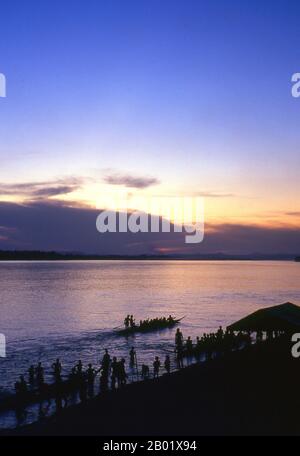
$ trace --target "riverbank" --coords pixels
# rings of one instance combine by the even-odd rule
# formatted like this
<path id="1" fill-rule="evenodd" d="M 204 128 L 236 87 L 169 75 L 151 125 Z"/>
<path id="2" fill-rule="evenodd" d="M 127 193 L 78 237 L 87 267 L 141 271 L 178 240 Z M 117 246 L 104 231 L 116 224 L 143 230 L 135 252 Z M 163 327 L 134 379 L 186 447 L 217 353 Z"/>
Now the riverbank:
<path id="1" fill-rule="evenodd" d="M 93 254 L 65 253 L 53 251 L 8 251 L 0 250 L 0 262 L 11 262 L 28 261 L 32 262 L 49 261 L 114 261 L 120 261 L 177 261 L 295 261 L 295 255 L 289 254 L 265 254 L 239 255 L 214 253 L 198 255 L 170 255 L 162 254 L 152 255 L 148 254 L 134 255 L 107 255 Z"/>
<path id="2" fill-rule="evenodd" d="M 92 435 L 107 436 L 120 435 L 125 436 L 148 435 L 156 436 L 163 435 L 176 436 L 201 435 L 300 435 L 300 421 L 299 417 L 300 399 L 299 394 L 300 360 L 293 359 L 290 353 L 290 343 L 281 341 L 273 341 L 238 352 L 232 353 L 223 358 L 206 363 L 192 366 L 160 379 L 129 385 L 124 389 L 98 397 L 87 403 L 65 409 L 60 414 L 23 428 L 2 434 L 25 435 Z"/>

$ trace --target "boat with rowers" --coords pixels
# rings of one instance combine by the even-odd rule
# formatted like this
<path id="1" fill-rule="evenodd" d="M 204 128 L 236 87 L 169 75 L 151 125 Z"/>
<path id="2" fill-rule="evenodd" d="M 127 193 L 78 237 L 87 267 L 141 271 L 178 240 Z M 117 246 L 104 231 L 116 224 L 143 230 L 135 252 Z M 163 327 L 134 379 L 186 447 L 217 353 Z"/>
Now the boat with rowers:
<path id="1" fill-rule="evenodd" d="M 127 336 L 136 333 L 144 333 L 157 331 L 174 327 L 182 321 L 185 317 L 177 319 L 170 315 L 167 319 L 166 317 L 150 319 L 145 320 L 141 320 L 137 326 L 133 317 L 128 315 L 125 319 L 123 328 L 120 327 L 114 328 L 119 335 L 123 335 Z"/>

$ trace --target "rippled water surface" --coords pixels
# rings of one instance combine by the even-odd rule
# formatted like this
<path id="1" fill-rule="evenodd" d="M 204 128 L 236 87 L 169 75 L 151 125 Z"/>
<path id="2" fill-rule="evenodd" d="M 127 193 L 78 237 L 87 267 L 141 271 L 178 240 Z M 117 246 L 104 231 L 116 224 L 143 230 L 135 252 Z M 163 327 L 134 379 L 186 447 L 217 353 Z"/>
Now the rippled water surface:
<path id="1" fill-rule="evenodd" d="M 86 365 L 89 361 L 98 364 L 106 347 L 112 354 L 126 356 L 131 346 L 135 345 L 138 355 L 138 362 L 151 362 L 156 354 L 163 356 L 173 350 L 174 329 L 126 339 L 115 334 L 113 328 L 121 324 L 127 312 L 134 314 L 137 320 L 172 314 L 178 317 L 186 316 L 181 325 L 184 335 L 195 337 L 205 332 L 214 330 L 220 325 L 224 326 L 260 307 L 265 307 L 290 301 L 300 305 L 300 264 L 289 262 L 246 262 L 148 261 L 81 261 L 75 262 L 34 262 L 0 263 L 0 332 L 7 337 L 7 357 L 0 360 L 0 393 L 5 394 L 11 390 L 18 375 L 26 372 L 29 365 L 42 361 L 47 369 L 57 356 L 62 359 L 65 375 L 80 357 Z"/>

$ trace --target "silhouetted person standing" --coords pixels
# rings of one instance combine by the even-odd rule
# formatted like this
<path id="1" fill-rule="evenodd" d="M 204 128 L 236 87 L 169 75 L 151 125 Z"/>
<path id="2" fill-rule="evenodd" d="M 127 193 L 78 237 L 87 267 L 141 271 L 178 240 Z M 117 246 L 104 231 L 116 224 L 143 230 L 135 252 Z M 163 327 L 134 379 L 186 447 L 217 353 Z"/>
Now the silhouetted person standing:
<path id="1" fill-rule="evenodd" d="M 61 376 L 62 366 L 59 359 L 56 359 L 56 362 L 52 364 L 53 374 L 56 382 L 59 382 L 61 380 Z"/>
<path id="2" fill-rule="evenodd" d="M 102 370 L 103 370 L 108 373 L 110 368 L 111 358 L 109 354 L 108 349 L 105 349 L 105 353 L 102 359 L 101 366 Z"/>
<path id="3" fill-rule="evenodd" d="M 149 376 L 149 366 L 148 366 L 144 364 L 142 366 L 142 372 L 141 372 L 143 380 L 147 379 Z"/>
<path id="4" fill-rule="evenodd" d="M 118 376 L 117 378 L 119 387 L 120 386 L 125 386 L 127 381 L 127 376 L 125 368 L 125 360 L 123 357 L 120 362 L 118 364 Z"/>
<path id="5" fill-rule="evenodd" d="M 42 366 L 41 362 L 39 362 L 37 367 L 36 370 L 37 385 L 39 390 L 42 391 L 44 387 L 44 368 Z"/>
<path id="6" fill-rule="evenodd" d="M 80 400 L 81 402 L 85 402 L 87 399 L 87 379 L 85 373 L 86 372 L 81 371 L 79 374 L 78 372 L 79 378 L 78 377 L 79 383 L 79 394 Z"/>
<path id="7" fill-rule="evenodd" d="M 176 348 L 184 346 L 183 345 L 183 337 L 182 333 L 179 328 L 178 328 L 175 335 L 175 342 Z"/>
<path id="8" fill-rule="evenodd" d="M 108 371 L 101 369 L 100 382 L 100 392 L 102 393 L 107 391 L 108 389 L 108 384 L 109 378 Z"/>
<path id="9" fill-rule="evenodd" d="M 191 337 L 189 336 L 186 342 L 186 351 L 188 356 L 191 356 L 193 351 L 193 343 Z"/>
<path id="10" fill-rule="evenodd" d="M 34 365 L 31 365 L 28 371 L 29 377 L 29 383 L 32 387 L 34 385 L 35 381 L 35 369 Z"/>
<path id="11" fill-rule="evenodd" d="M 80 374 L 81 374 L 83 369 L 83 365 L 81 360 L 79 360 L 76 366 L 75 365 L 76 371 Z"/>
<path id="12" fill-rule="evenodd" d="M 131 348 L 133 349 L 131 349 L 129 354 L 130 356 L 130 367 L 132 367 L 133 368 L 136 364 L 136 353 L 134 347 Z"/>
<path id="13" fill-rule="evenodd" d="M 79 387 L 79 379 L 78 377 L 79 375 L 76 369 L 76 367 L 73 367 L 70 374 L 69 373 L 68 380 L 69 388 L 71 395 L 72 399 L 75 400 Z"/>
<path id="14" fill-rule="evenodd" d="M 183 347 L 182 345 L 178 345 L 176 351 L 176 357 L 178 368 L 180 369 L 184 367 L 183 362 Z"/>
<path id="15" fill-rule="evenodd" d="M 23 419 L 24 417 L 25 405 L 27 397 L 27 385 L 25 380 L 23 376 L 20 376 L 20 380 L 15 383 L 16 401 L 16 413 L 18 421 Z"/>
<path id="16" fill-rule="evenodd" d="M 25 380 L 24 376 L 20 376 L 19 387 L 20 394 L 23 401 L 25 401 L 28 390 L 27 384 Z"/>
<path id="17" fill-rule="evenodd" d="M 170 356 L 168 355 L 167 355 L 164 363 L 165 371 L 166 369 L 167 374 L 170 374 L 171 366 L 170 360 Z"/>
<path id="18" fill-rule="evenodd" d="M 111 365 L 111 373 L 112 371 L 111 380 L 111 388 L 114 390 L 116 387 L 116 383 L 118 376 L 118 362 L 116 357 L 113 357 L 113 359 Z"/>
<path id="19" fill-rule="evenodd" d="M 155 359 L 154 363 L 153 361 L 154 374 L 154 378 L 158 378 L 159 376 L 159 372 L 161 364 L 159 359 L 160 358 L 156 356 Z"/>
<path id="20" fill-rule="evenodd" d="M 95 378 L 97 374 L 97 371 L 93 368 L 92 364 L 89 364 L 86 373 L 87 382 L 88 390 L 88 395 L 89 397 L 93 397 L 94 395 L 94 386 Z"/>

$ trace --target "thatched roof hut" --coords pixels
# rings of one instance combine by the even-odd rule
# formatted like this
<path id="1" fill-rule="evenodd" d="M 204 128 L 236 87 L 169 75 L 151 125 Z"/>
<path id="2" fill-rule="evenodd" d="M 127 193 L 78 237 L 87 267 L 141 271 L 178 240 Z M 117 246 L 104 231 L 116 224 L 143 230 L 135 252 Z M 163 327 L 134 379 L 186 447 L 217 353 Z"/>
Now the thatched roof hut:
<path id="1" fill-rule="evenodd" d="M 261 309 L 234 323 L 228 327 L 229 330 L 234 331 L 249 331 L 253 332 L 260 331 L 276 331 L 293 332 L 300 331 L 300 307 L 289 302 L 284 304 Z"/>

